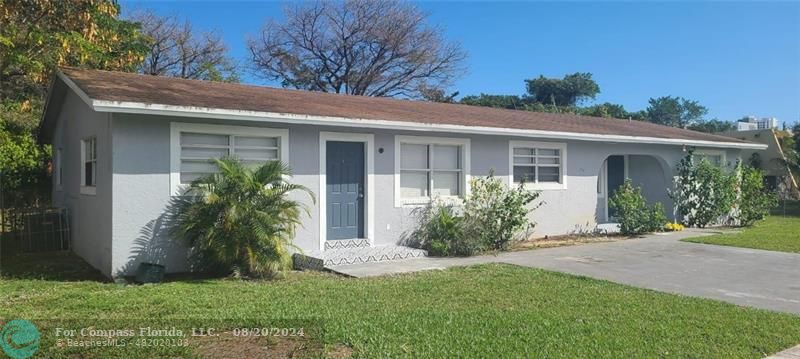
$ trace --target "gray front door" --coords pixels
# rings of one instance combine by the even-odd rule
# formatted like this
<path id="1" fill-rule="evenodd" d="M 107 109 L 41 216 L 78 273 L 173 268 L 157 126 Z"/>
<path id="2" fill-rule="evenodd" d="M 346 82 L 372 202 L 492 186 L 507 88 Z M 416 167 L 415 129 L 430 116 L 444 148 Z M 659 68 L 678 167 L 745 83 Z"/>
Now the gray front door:
<path id="1" fill-rule="evenodd" d="M 364 143 L 358 142 L 349 142 L 327 141 L 326 146 L 326 206 L 327 240 L 363 238 L 364 234 L 363 226 L 364 218 L 364 180 L 365 176 Z"/>
<path id="2" fill-rule="evenodd" d="M 615 155 L 607 157 L 607 190 L 608 198 L 610 198 L 619 187 L 623 185 L 625 178 L 625 157 L 620 155 Z M 609 220 L 613 220 L 616 215 L 616 211 L 609 206 L 608 213 Z"/>

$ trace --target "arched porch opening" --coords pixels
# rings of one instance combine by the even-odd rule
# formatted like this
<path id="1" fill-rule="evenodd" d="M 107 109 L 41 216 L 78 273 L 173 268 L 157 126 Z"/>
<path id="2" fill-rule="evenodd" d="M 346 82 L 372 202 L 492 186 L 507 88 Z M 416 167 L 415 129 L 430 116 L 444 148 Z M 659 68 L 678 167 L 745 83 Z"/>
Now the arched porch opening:
<path id="1" fill-rule="evenodd" d="M 617 154 L 606 157 L 599 169 L 597 179 L 597 190 L 598 198 L 596 218 L 598 223 L 615 223 L 615 212 L 608 204 L 610 197 L 618 187 L 622 185 L 626 179 L 630 179 L 634 186 L 641 187 L 643 196 L 650 206 L 659 201 L 663 206 L 667 218 L 673 218 L 673 202 L 669 196 L 668 189 L 672 187 L 672 169 L 663 158 L 654 155 L 634 154 Z"/>

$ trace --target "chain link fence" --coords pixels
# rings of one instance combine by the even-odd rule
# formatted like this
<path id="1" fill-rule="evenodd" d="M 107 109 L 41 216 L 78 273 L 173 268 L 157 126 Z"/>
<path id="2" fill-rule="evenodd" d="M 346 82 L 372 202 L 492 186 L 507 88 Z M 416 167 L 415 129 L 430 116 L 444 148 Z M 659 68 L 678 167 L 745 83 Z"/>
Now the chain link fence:
<path id="1" fill-rule="evenodd" d="M 41 252 L 70 250 L 70 231 L 68 210 L 64 208 L 46 208 L 2 208 L 2 215 L 2 244 L 4 250 L 14 252 Z"/>

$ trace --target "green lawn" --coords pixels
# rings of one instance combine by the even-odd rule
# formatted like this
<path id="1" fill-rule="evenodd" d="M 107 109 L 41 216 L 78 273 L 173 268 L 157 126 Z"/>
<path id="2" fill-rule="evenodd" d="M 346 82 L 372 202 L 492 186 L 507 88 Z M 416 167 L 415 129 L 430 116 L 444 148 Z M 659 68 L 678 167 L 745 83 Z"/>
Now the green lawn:
<path id="1" fill-rule="evenodd" d="M 800 201 L 787 204 L 785 212 L 783 206 L 773 212 L 771 216 L 751 227 L 738 229 L 735 233 L 730 233 L 704 237 L 687 238 L 683 240 L 690 242 L 732 246 L 776 251 L 800 253 Z"/>
<path id="2" fill-rule="evenodd" d="M 506 265 L 478 266 L 371 279 L 349 279 L 321 273 L 295 273 L 285 280 L 270 282 L 215 280 L 180 281 L 142 286 L 80 281 L 30 279 L 35 273 L 6 272 L 6 279 L 0 280 L 0 318 L 53 318 L 66 319 L 83 318 L 85 322 L 96 324 L 101 319 L 161 318 L 178 322 L 189 319 L 195 326 L 211 319 L 246 319 L 250 321 L 305 320 L 324 328 L 325 354 L 334 355 L 343 353 L 359 357 L 695 357 L 761 357 L 800 343 L 800 316 L 750 309 L 715 301 L 667 294 L 569 275 Z M 106 357 L 118 352 L 118 357 L 192 356 L 194 349 L 117 349 L 73 350 L 89 357 Z M 48 347 L 53 344 L 45 336 L 41 351 L 53 357 L 64 352 Z"/>

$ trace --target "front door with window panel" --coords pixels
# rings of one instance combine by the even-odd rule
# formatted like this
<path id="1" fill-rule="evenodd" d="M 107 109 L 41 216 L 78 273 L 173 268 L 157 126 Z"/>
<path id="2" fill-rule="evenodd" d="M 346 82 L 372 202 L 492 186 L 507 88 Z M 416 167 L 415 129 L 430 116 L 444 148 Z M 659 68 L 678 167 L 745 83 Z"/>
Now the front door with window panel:
<path id="1" fill-rule="evenodd" d="M 332 240 L 364 238 L 365 151 L 363 142 L 351 142 L 330 141 L 326 143 L 326 205 L 327 240 Z"/>

